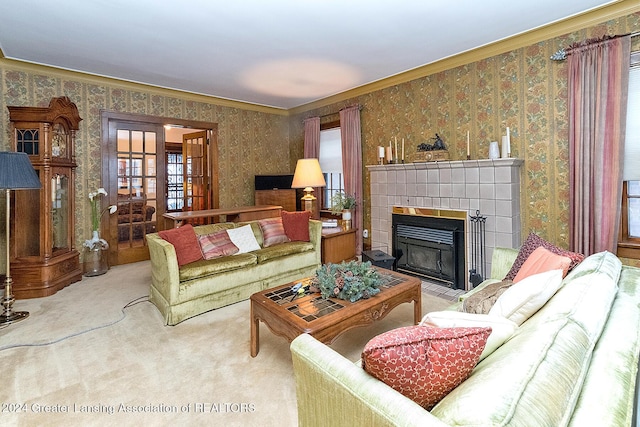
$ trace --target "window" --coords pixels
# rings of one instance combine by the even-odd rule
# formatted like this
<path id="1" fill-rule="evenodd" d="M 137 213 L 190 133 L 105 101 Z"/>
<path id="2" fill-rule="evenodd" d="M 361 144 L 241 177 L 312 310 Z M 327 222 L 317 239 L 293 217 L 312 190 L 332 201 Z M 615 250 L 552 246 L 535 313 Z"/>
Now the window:
<path id="1" fill-rule="evenodd" d="M 181 211 L 184 205 L 183 172 L 183 161 L 181 152 L 167 152 L 167 158 L 166 162 L 167 168 L 167 211 Z"/>
<path id="2" fill-rule="evenodd" d="M 618 247 L 618 255 L 623 257 L 640 259 L 640 121 L 636 118 L 640 117 L 640 51 L 631 54 L 631 66 L 629 78 L 629 87 L 627 113 L 627 125 L 625 137 L 625 145 L 623 179 L 622 212 L 620 236 Z"/>
<path id="3" fill-rule="evenodd" d="M 322 209 L 331 209 L 331 199 L 334 194 L 344 191 L 344 185 L 342 163 L 342 154 L 341 135 L 339 126 L 325 130 L 321 130 L 320 135 L 320 145 L 319 162 L 325 178 L 326 184 L 324 191 L 323 204 Z"/>

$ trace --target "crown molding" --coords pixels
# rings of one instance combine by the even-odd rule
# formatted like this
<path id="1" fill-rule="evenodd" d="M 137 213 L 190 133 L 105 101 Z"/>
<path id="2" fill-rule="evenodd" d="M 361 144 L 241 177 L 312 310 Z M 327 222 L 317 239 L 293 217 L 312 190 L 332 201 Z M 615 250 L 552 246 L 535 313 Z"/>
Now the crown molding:
<path id="1" fill-rule="evenodd" d="M 147 92 L 151 94 L 169 97 L 178 97 L 184 100 L 218 105 L 218 106 L 285 116 L 289 115 L 287 110 L 278 108 L 238 101 L 207 95 L 167 88 L 141 83 L 75 71 L 24 61 L 6 58 L 0 49 L 0 67 L 14 71 L 24 71 L 36 74 L 42 74 L 64 79 L 70 79 L 86 83 L 120 88 L 126 90 Z"/>
<path id="2" fill-rule="evenodd" d="M 620 0 L 614 3 L 576 16 L 505 39 L 470 50 L 411 70 L 325 98 L 287 110 L 291 116 L 361 96 L 441 72 L 488 58 L 507 52 L 597 25 L 603 22 L 640 11 L 640 2 L 636 0 Z"/>

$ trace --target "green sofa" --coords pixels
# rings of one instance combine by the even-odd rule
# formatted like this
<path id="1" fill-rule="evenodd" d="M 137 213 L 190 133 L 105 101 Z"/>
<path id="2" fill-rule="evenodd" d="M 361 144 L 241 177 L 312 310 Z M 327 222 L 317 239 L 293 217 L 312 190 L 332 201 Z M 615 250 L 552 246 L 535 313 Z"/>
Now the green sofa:
<path id="1" fill-rule="evenodd" d="M 300 426 L 492 426 L 630 426 L 634 421 L 635 390 L 640 346 L 640 269 L 624 266 L 612 253 L 602 252 L 588 257 L 565 277 L 561 288 L 542 308 L 519 327 L 513 336 L 494 352 L 477 364 L 470 376 L 429 411 L 369 375 L 360 367 L 308 335 L 301 335 L 292 342 L 291 347 L 295 376 Z M 517 255 L 517 249 L 497 249 L 492 256 L 492 276 L 473 291 L 504 278 Z M 460 302 L 449 308 L 457 309 Z"/>
<path id="2" fill-rule="evenodd" d="M 150 300 L 159 309 L 167 325 L 174 325 L 189 318 L 214 309 L 248 299 L 253 293 L 313 275 L 321 262 L 321 221 L 309 220 L 309 242 L 294 241 L 263 248 L 263 236 L 257 221 L 234 223 L 230 222 L 198 226 L 194 227 L 196 234 L 206 234 L 250 224 L 261 249 L 252 252 L 195 262 L 178 267 L 175 249 L 173 245 L 161 238 L 156 232 L 146 236 L 150 254 L 152 281 L 150 288 Z"/>

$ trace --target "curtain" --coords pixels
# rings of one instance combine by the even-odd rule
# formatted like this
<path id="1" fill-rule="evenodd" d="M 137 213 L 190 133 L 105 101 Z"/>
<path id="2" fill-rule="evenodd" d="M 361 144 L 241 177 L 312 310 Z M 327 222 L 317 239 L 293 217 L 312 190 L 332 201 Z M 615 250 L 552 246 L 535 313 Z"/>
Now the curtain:
<path id="1" fill-rule="evenodd" d="M 361 133 L 360 118 L 360 107 L 356 105 L 340 110 L 340 121 L 342 148 L 343 175 L 346 194 L 354 195 L 357 201 L 357 205 L 352 217 L 352 226 L 357 229 L 356 234 L 356 255 L 360 255 L 362 251 L 363 207 L 362 163 Z"/>
<path id="2" fill-rule="evenodd" d="M 587 41 L 571 46 L 568 51 L 569 145 L 570 215 L 570 249 L 588 255 L 606 250 L 615 253 L 619 230 L 622 188 L 622 157 L 626 124 L 626 111 L 630 55 L 630 36 L 619 36 Z"/>
<path id="3" fill-rule="evenodd" d="M 304 145 L 303 158 L 319 158 L 320 150 L 320 117 L 312 117 L 304 120 Z M 314 190 L 314 194 L 316 198 L 316 209 L 314 212 L 316 219 L 319 219 L 319 212 L 323 205 L 324 193 L 322 188 L 316 187 Z"/>

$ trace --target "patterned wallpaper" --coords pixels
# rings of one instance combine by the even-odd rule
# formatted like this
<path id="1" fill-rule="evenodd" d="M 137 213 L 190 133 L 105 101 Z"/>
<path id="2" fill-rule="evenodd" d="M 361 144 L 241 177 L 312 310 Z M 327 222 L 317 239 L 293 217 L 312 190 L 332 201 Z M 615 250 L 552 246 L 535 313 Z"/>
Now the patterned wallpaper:
<path id="1" fill-rule="evenodd" d="M 466 159 L 466 135 L 469 130 L 471 142 L 471 159 L 488 158 L 488 148 L 491 141 L 500 141 L 508 126 L 511 132 L 512 156 L 524 159 L 521 206 L 523 222 L 523 237 L 531 231 L 554 243 L 564 247 L 568 246 L 569 187 L 568 172 L 567 62 L 554 62 L 548 58 L 559 49 L 578 41 L 607 34 L 624 34 L 640 30 L 640 12 L 536 44 L 384 89 L 343 102 L 300 114 L 293 123 L 291 137 L 294 144 L 303 145 L 302 121 L 305 117 L 333 113 L 348 105 L 358 103 L 363 107 L 361 116 L 364 164 L 377 164 L 376 146 L 388 144 L 393 137 L 405 138 L 406 161 L 420 161 L 425 154 L 416 152 L 416 147 L 438 133 L 446 144 L 452 160 Z M 370 229 L 370 203 L 365 199 L 365 227 Z M 369 177 L 365 170 L 364 181 L 365 194 L 369 194 Z M 640 40 L 636 38 L 633 46 L 640 49 Z"/>
<path id="2" fill-rule="evenodd" d="M 77 135 L 76 154 L 77 161 L 76 208 L 76 247 L 80 249 L 82 241 L 90 237 L 90 211 L 87 194 L 101 185 L 101 110 L 210 122 L 218 123 L 220 207 L 232 207 L 253 204 L 254 174 L 290 173 L 288 130 L 288 116 L 216 105 L 214 100 L 210 103 L 194 101 L 189 96 L 174 92 L 175 96 L 167 96 L 168 91 L 162 92 L 141 86 L 139 91 L 124 87 L 116 81 L 111 84 L 99 84 L 97 79 L 74 78 L 69 74 L 53 72 L 49 75 L 23 68 L 18 64 L 0 60 L 0 136 L 0 150 L 8 150 L 10 146 L 10 126 L 7 106 L 48 106 L 50 98 L 66 95 L 77 105 L 82 121 Z M 0 262 L 0 271 L 4 271 L 4 262 Z M 0 214 L 0 219 L 4 220 L 4 214 Z M 0 248 L 4 254 L 3 242 Z M 4 226 L 0 234 L 4 236 Z"/>
<path id="3" fill-rule="evenodd" d="M 184 94 L 100 79 L 87 78 L 81 75 L 22 66 L 18 63 L 0 60 L 0 136 L 0 150 L 9 149 L 10 133 L 7 105 L 47 106 L 52 97 L 65 95 L 75 102 L 83 119 L 77 136 L 76 243 L 77 247 L 90 234 L 88 192 L 100 185 L 100 110 L 105 110 L 219 123 L 220 206 L 228 207 L 253 204 L 253 175 L 292 172 L 303 151 L 303 118 L 315 115 L 325 115 L 323 122 L 335 121 L 340 108 L 356 103 L 363 107 L 361 114 L 364 165 L 376 163 L 376 146 L 387 144 L 392 137 L 405 138 L 407 161 L 420 161 L 423 155 L 414 149 L 437 133 L 443 138 L 454 161 L 466 156 L 466 133 L 471 133 L 471 158 L 487 158 L 489 142 L 499 139 L 509 125 L 512 138 L 512 156 L 524 158 L 522 199 L 523 237 L 531 230 L 559 245 L 568 246 L 568 177 L 567 84 L 566 63 L 548 60 L 552 53 L 577 41 L 606 34 L 621 34 L 640 30 L 640 12 L 559 37 L 377 91 L 290 117 L 266 112 L 220 105 Z M 364 226 L 370 228 L 369 202 L 365 199 Z M 369 194 L 369 178 L 365 170 L 364 181 L 365 194 Z M 0 240 L 0 250 L 4 253 L 4 236 Z M 636 37 L 634 47 L 640 47 Z M 0 272 L 5 270 L 1 260 Z M 4 221 L 2 208 L 0 218 Z"/>

